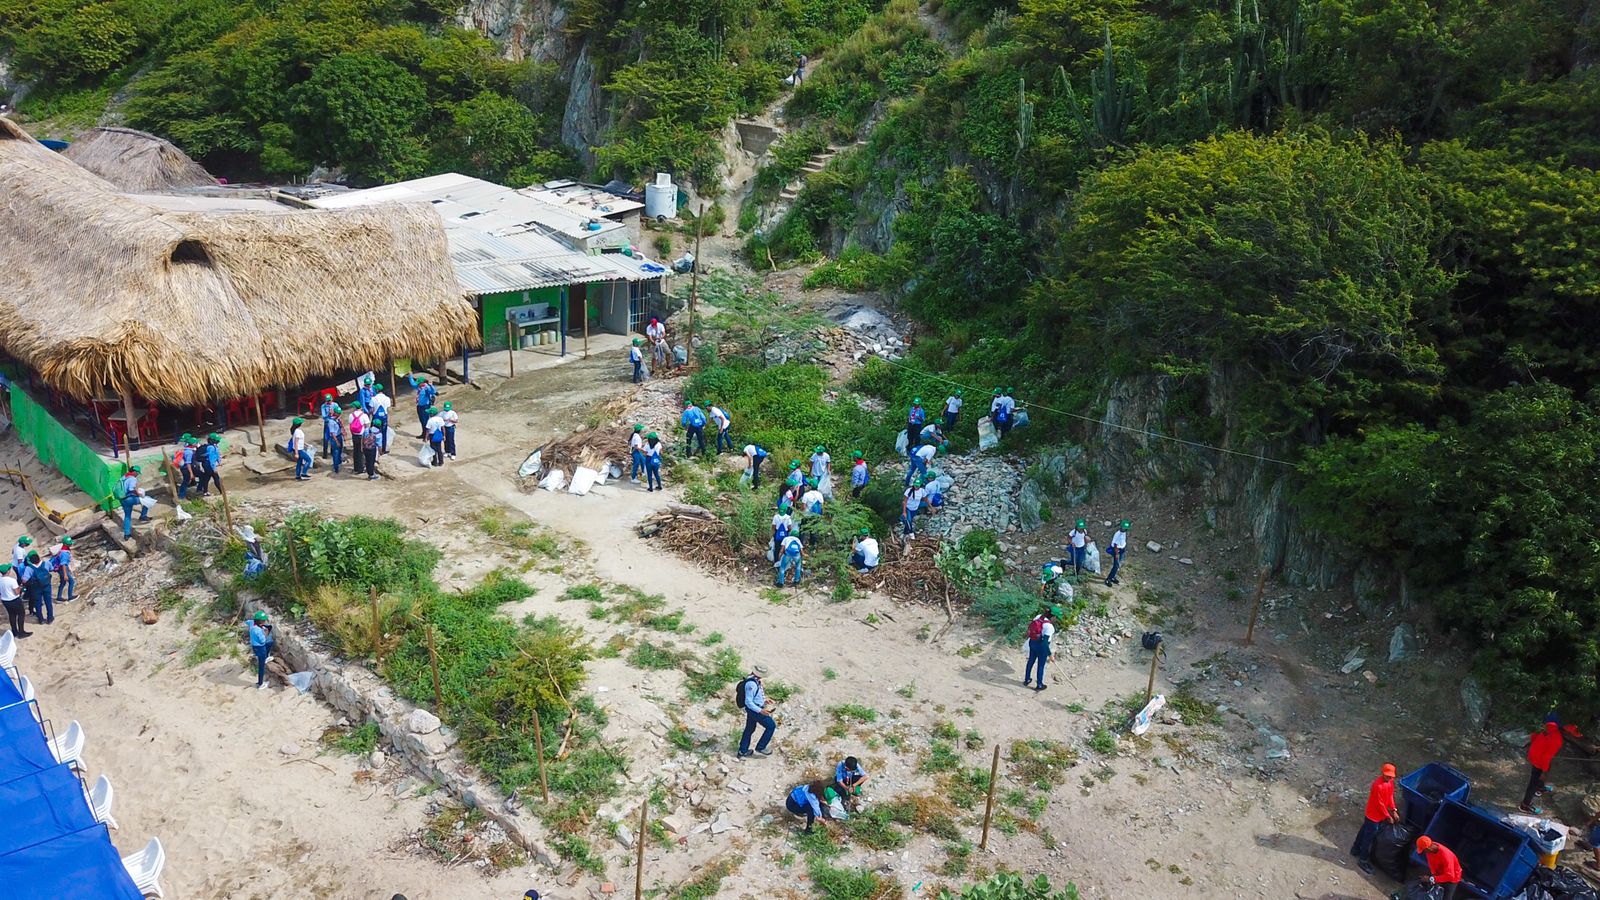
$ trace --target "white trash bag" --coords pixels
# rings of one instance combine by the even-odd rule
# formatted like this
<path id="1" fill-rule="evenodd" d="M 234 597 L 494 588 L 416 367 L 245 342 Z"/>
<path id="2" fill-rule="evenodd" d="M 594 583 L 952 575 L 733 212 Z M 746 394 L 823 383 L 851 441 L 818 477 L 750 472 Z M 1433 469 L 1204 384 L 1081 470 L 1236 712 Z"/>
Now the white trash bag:
<path id="1" fill-rule="evenodd" d="M 586 495 L 595 484 L 599 474 L 595 470 L 582 466 L 577 466 L 567 489 L 569 493 L 577 495 Z"/>
<path id="2" fill-rule="evenodd" d="M 536 450 L 528 456 L 518 469 L 518 475 L 521 477 L 529 477 L 537 475 L 542 467 L 542 451 Z"/>
<path id="3" fill-rule="evenodd" d="M 287 676 L 288 681 L 299 693 L 303 694 L 310 691 L 315 673 L 309 671 L 292 673 Z"/>
<path id="4" fill-rule="evenodd" d="M 897 436 L 896 445 L 896 452 L 904 456 L 908 451 L 908 438 L 906 430 L 901 430 Z"/>
<path id="5" fill-rule="evenodd" d="M 978 420 L 978 446 L 980 450 L 992 449 L 998 445 L 999 437 L 990 418 L 986 416 Z"/>
<path id="6" fill-rule="evenodd" d="M 548 491 L 555 492 L 560 491 L 566 484 L 566 476 L 563 470 L 559 469 L 553 469 L 539 484 L 540 487 Z"/>
<path id="7" fill-rule="evenodd" d="M 157 505 L 158 501 L 153 497 L 147 495 L 140 497 L 138 502 L 147 509 L 152 509 Z"/>
<path id="8" fill-rule="evenodd" d="M 1096 544 L 1094 541 L 1088 541 L 1085 552 L 1085 564 L 1087 569 L 1092 573 L 1097 575 L 1101 574 L 1100 553 Z"/>
<path id="9" fill-rule="evenodd" d="M 1134 717 L 1131 729 L 1131 733 L 1136 736 L 1141 736 L 1147 732 L 1151 726 L 1154 714 L 1164 707 L 1166 703 L 1165 695 L 1157 695 Z"/>
<path id="10" fill-rule="evenodd" d="M 425 443 L 420 446 L 417 456 L 417 460 L 420 466 L 427 468 L 432 467 L 434 456 L 432 448 L 429 444 Z"/>

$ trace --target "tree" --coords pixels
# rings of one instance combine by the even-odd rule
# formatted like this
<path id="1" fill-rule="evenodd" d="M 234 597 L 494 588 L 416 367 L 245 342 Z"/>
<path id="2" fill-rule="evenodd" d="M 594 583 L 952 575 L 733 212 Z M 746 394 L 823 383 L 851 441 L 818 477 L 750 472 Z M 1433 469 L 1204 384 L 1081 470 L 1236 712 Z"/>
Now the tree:
<path id="1" fill-rule="evenodd" d="M 84 5 L 46 17 L 20 35 L 16 43 L 18 67 L 24 70 L 36 72 L 47 80 L 60 83 L 78 82 L 105 75 L 125 65 L 139 48 L 140 38 L 133 21 L 112 4 L 98 3 Z"/>
<path id="2" fill-rule="evenodd" d="M 427 150 L 416 133 L 428 111 L 427 93 L 422 81 L 393 62 L 365 53 L 340 54 L 318 65 L 304 84 L 295 89 L 292 115 L 314 159 L 343 166 L 356 178 L 368 181 L 400 180 L 420 174 L 427 165 Z"/>
<path id="3" fill-rule="evenodd" d="M 500 183 L 508 182 L 510 174 L 538 151 L 539 121 L 528 109 L 509 97 L 485 92 L 468 100 L 451 106 L 449 110 L 449 123 L 439 142 L 440 154 L 465 173 Z"/>

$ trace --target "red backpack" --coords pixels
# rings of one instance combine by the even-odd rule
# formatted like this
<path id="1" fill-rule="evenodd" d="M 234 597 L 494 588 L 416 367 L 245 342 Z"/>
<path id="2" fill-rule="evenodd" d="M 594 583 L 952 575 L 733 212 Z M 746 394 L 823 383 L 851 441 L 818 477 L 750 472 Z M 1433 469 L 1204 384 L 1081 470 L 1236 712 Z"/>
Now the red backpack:
<path id="1" fill-rule="evenodd" d="M 1041 616 L 1036 616 L 1030 623 L 1028 627 L 1027 636 L 1028 640 L 1034 640 L 1042 638 L 1043 632 L 1044 618 Z"/>

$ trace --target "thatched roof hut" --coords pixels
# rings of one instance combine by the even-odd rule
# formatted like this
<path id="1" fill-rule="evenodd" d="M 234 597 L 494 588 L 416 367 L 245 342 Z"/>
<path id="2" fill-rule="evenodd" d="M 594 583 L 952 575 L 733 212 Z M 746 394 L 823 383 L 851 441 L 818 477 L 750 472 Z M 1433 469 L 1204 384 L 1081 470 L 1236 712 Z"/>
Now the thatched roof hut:
<path id="1" fill-rule="evenodd" d="M 62 154 L 69 159 L 124 191 L 136 193 L 157 192 L 217 185 L 217 180 L 202 167 L 169 141 L 145 132 L 119 127 L 97 127 L 77 137 Z"/>
<path id="2" fill-rule="evenodd" d="M 37 143 L 13 123 L 0 118 L 0 318 L 0 346 L 56 388 L 81 399 L 129 390 L 163 405 L 194 406 L 301 382 L 343 370 L 383 367 L 390 358 L 441 359 L 479 341 L 474 312 L 456 284 L 440 217 L 427 205 L 395 204 L 373 209 L 227 212 L 164 209 L 129 195 Z"/>

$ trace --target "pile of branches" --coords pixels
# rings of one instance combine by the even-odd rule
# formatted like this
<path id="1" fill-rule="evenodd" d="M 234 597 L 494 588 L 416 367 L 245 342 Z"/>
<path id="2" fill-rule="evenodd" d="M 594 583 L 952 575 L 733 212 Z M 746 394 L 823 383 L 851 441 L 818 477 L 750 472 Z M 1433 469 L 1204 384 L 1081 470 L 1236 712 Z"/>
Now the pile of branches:
<path id="1" fill-rule="evenodd" d="M 935 563 L 940 542 L 931 538 L 904 543 L 893 539 L 882 540 L 879 567 L 867 574 L 855 574 L 851 576 L 857 588 L 877 591 L 899 601 L 922 603 L 938 607 L 969 600 Z"/>
<path id="2" fill-rule="evenodd" d="M 731 547 L 726 524 L 711 511 L 698 506 L 670 502 L 666 507 L 642 520 L 635 530 L 642 537 L 653 538 L 679 556 L 715 571 L 750 574 L 758 568 L 755 561 L 743 557 Z M 758 561 L 762 566 L 771 565 L 762 559 Z"/>
<path id="3" fill-rule="evenodd" d="M 559 468 L 570 472 L 580 465 L 597 470 L 606 461 L 626 460 L 629 455 L 628 450 L 631 428 L 616 426 L 597 428 L 582 428 L 562 438 L 551 441 L 539 448 L 543 471 Z"/>

